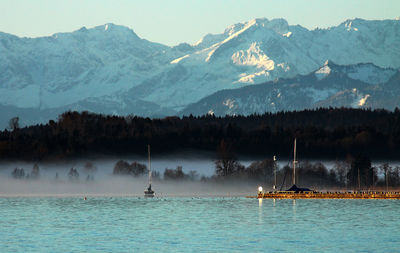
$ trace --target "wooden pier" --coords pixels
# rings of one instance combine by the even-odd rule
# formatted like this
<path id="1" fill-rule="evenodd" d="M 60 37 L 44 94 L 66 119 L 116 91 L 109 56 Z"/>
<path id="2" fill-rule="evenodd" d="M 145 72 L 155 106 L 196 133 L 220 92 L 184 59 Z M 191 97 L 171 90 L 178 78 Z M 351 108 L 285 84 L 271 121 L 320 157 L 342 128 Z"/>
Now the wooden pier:
<path id="1" fill-rule="evenodd" d="M 249 198 L 277 199 L 400 199 L 400 192 L 311 192 L 313 191 L 307 192 L 302 192 L 280 191 L 275 192 L 267 192 L 263 193 L 261 192 L 256 196 L 249 196 Z"/>

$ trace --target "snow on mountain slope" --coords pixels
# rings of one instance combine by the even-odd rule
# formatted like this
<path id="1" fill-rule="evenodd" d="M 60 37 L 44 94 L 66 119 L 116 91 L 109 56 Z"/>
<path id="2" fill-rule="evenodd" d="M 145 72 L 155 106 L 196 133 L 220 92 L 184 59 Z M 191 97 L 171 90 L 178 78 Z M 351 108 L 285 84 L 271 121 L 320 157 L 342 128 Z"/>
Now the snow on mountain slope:
<path id="1" fill-rule="evenodd" d="M 320 80 L 326 77 L 332 72 L 336 72 L 344 74 L 353 79 L 358 80 L 365 82 L 369 84 L 382 84 L 388 81 L 398 70 L 391 68 L 381 68 L 371 63 L 363 63 L 351 65 L 338 65 L 331 61 L 327 60 L 322 67 L 315 71 L 315 76 Z"/>
<path id="2" fill-rule="evenodd" d="M 299 75 L 293 78 L 275 80 L 261 84 L 248 86 L 237 89 L 230 89 L 219 91 L 202 99 L 195 103 L 188 106 L 180 112 L 180 115 L 201 115 L 209 113 L 219 116 L 226 115 L 247 115 L 255 113 L 275 112 L 285 110 L 298 110 L 321 107 L 342 107 L 365 108 L 382 108 L 393 109 L 400 106 L 400 72 L 390 68 L 383 69 L 371 64 L 361 64 L 344 66 L 340 66 L 330 62 L 326 62 L 323 66 L 307 75 Z M 365 68 L 374 69 L 378 74 L 381 69 L 379 77 L 387 82 L 378 84 L 370 83 L 360 80 L 368 76 L 358 75 L 359 80 L 350 77 L 356 73 L 363 73 Z M 385 76 L 385 72 L 389 73 L 393 76 L 389 79 Z"/>
<path id="3" fill-rule="evenodd" d="M 165 106 L 175 109 L 179 109 L 184 105 L 220 90 L 225 89 L 239 88 L 244 86 L 282 78 L 289 78 L 301 74 L 305 75 L 319 67 L 328 59 L 341 65 L 364 63 L 372 63 L 381 67 L 400 67 L 400 22 L 394 20 L 376 21 L 369 21 L 358 19 L 347 21 L 337 27 L 326 29 L 318 29 L 310 31 L 300 26 L 289 26 L 285 20 L 281 19 L 270 20 L 266 19 L 256 19 L 236 26 L 230 33 L 225 32 L 218 37 L 222 41 L 208 43 L 210 46 L 171 61 L 171 65 L 181 65 L 180 69 L 185 69 L 185 75 L 177 77 L 172 77 L 176 72 L 163 72 L 160 77 L 153 81 L 153 85 L 158 88 L 144 94 L 144 99 L 150 101 L 159 101 Z M 367 64 L 362 68 L 357 68 L 358 73 L 350 69 L 346 70 L 352 78 L 370 83 L 383 83 L 393 74 L 393 70 L 381 72 Z M 171 79 L 180 79 L 176 82 L 164 82 Z"/>
<path id="4" fill-rule="evenodd" d="M 242 30 L 245 25 L 245 23 L 237 23 L 226 28 L 222 34 L 208 34 L 202 38 L 197 42 L 193 45 L 197 49 L 202 49 L 207 48 L 226 39 L 227 38 L 241 30 Z"/>
<path id="5" fill-rule="evenodd" d="M 54 108 L 77 102 L 88 97 L 99 97 L 130 88 L 160 70 L 160 66 L 164 65 L 170 61 L 164 52 L 168 47 L 141 39 L 131 29 L 111 24 L 107 24 L 90 29 L 83 28 L 72 33 L 64 33 L 36 39 L 20 38 L 4 34 L 0 35 L 1 81 L 0 85 L 1 103 L 21 107 L 31 107 Z M 21 99 L 13 100 L 19 97 L 27 99 Z"/>
<path id="6" fill-rule="evenodd" d="M 0 32 L 0 105 L 9 108 L 24 108 L 28 111 L 35 109 L 43 111 L 73 108 L 124 114 L 130 112 L 140 115 L 174 114 L 191 104 L 220 90 L 238 88 L 275 80 L 287 79 L 313 72 L 320 80 L 319 84 L 333 85 L 322 89 L 312 86 L 303 88 L 304 93 L 313 103 L 330 98 L 333 93 L 342 92 L 349 83 L 328 83 L 323 80 L 332 76 L 343 75 L 344 80 L 356 80 L 367 86 L 376 85 L 380 87 L 392 77 L 400 66 L 400 21 L 396 20 L 371 21 L 359 19 L 347 20 L 338 26 L 325 29 L 309 30 L 300 26 L 290 26 L 285 19 L 257 19 L 241 23 L 230 26 L 222 34 L 208 34 L 193 45 L 182 43 L 173 48 L 139 38 L 131 29 L 113 24 L 107 24 L 90 29 L 82 28 L 71 33 L 59 33 L 52 36 L 39 38 L 21 38 Z M 376 98 L 371 93 L 357 95 L 356 104 L 370 105 Z M 279 101 L 271 101 L 267 107 L 287 109 L 297 108 L 295 104 L 286 103 L 279 107 Z M 275 95 L 281 97 L 292 92 L 282 90 Z M 231 100 L 225 103 L 233 110 L 236 102 Z M 248 110 L 257 109 L 259 104 L 249 104 Z M 284 86 L 290 90 L 296 90 L 297 84 Z"/>

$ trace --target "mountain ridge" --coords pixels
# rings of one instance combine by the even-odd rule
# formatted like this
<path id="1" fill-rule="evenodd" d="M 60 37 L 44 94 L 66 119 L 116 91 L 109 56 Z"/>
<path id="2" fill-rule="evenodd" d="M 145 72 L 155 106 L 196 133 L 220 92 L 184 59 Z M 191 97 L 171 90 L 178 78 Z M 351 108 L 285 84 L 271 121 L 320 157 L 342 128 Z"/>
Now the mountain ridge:
<path id="1" fill-rule="evenodd" d="M 346 71 L 353 72 L 352 79 L 361 80 L 369 85 L 381 85 L 386 83 L 392 70 L 400 67 L 400 21 L 396 20 L 373 21 L 358 19 L 347 20 L 338 25 L 325 29 L 309 30 L 299 25 L 289 25 L 286 20 L 261 18 L 228 26 L 222 34 L 206 34 L 195 44 L 182 43 L 172 47 L 149 41 L 138 36 L 131 28 L 110 23 L 90 28 L 83 27 L 70 33 L 56 33 L 50 36 L 35 38 L 21 38 L 17 36 L 0 32 L 0 105 L 4 107 L 43 111 L 56 111 L 76 108 L 102 113 L 125 114 L 129 112 L 144 116 L 176 114 L 192 104 L 220 90 L 243 87 L 284 78 L 293 78 L 298 75 L 306 75 L 321 67 L 328 58 L 331 65 L 350 66 Z"/>
<path id="2" fill-rule="evenodd" d="M 384 108 L 392 110 L 400 105 L 400 70 L 388 68 L 380 68 L 370 63 L 344 66 L 337 65 L 328 60 L 324 65 L 312 72 L 306 75 L 299 75 L 293 78 L 284 78 L 255 85 L 242 87 L 237 89 L 229 89 L 221 90 L 190 105 L 181 111 L 178 115 L 199 115 L 210 114 L 218 116 L 229 115 L 250 115 L 254 113 L 275 112 L 279 111 L 312 109 L 323 107 L 377 108 Z M 350 68 L 353 72 L 355 68 L 362 66 L 375 67 L 383 71 L 387 71 L 386 76 L 381 78 L 387 80 L 383 83 L 369 83 L 364 80 L 353 79 L 351 75 L 355 72 L 346 73 Z M 334 71 L 331 71 L 321 78 L 317 75 L 320 70 L 328 66 L 333 67 Z M 397 87 L 397 90 L 392 88 L 390 92 L 383 87 L 393 87 Z"/>

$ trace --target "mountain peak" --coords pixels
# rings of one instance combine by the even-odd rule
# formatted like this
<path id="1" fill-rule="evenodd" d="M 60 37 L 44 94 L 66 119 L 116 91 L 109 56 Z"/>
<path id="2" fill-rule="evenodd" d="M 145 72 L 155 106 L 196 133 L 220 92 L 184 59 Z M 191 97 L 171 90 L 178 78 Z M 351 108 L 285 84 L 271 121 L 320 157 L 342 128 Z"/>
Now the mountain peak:
<path id="1" fill-rule="evenodd" d="M 384 83 L 388 81 L 390 77 L 396 73 L 396 70 L 392 68 L 382 68 L 372 63 L 361 63 L 346 65 L 341 65 L 337 64 L 330 60 L 327 60 L 320 68 L 313 72 L 313 73 L 318 80 L 321 80 L 329 76 L 336 75 L 344 75 L 352 79 L 362 81 L 366 83 L 375 85 Z"/>
<path id="2" fill-rule="evenodd" d="M 320 80 L 326 77 L 332 73 L 332 72 L 337 73 L 335 72 L 340 72 L 340 65 L 338 65 L 331 60 L 330 61 L 329 59 L 324 62 L 323 66 L 322 66 L 317 70 L 314 73 L 317 79 Z"/>
<path id="3" fill-rule="evenodd" d="M 112 24 L 108 23 L 104 25 L 104 30 L 107 31 L 109 27 L 112 27 L 114 25 Z"/>
<path id="4" fill-rule="evenodd" d="M 224 31 L 224 34 L 228 34 L 226 35 L 230 36 L 235 33 L 243 29 L 246 25 L 246 23 L 238 23 L 231 25 L 227 27 Z"/>
<path id="5" fill-rule="evenodd" d="M 97 30 L 110 32 L 112 31 L 114 32 L 119 31 L 132 32 L 134 31 L 130 28 L 125 26 L 113 24 L 114 23 L 106 23 L 106 24 L 98 26 L 97 26 L 91 29 Z"/>
<path id="6" fill-rule="evenodd" d="M 267 24 L 271 21 L 267 19 L 269 18 L 257 18 L 253 19 L 247 22 L 250 23 L 250 22 L 252 23 L 261 25 L 263 24 Z"/>
<path id="7" fill-rule="evenodd" d="M 95 34 L 99 33 L 103 33 L 105 36 L 109 36 L 128 37 L 132 37 L 136 39 L 140 39 L 138 35 L 130 28 L 125 26 L 113 24 L 114 23 L 106 23 L 106 24 L 94 27 L 95 28 L 91 28 L 88 30 Z"/>
<path id="8" fill-rule="evenodd" d="M 316 71 L 314 72 L 315 76 L 318 80 L 321 80 L 325 78 L 330 74 L 332 70 L 331 69 L 327 63 L 327 61 L 325 65 L 320 68 Z"/>
<path id="9" fill-rule="evenodd" d="M 288 23 L 285 19 L 281 18 L 275 19 L 270 20 L 266 18 L 257 18 L 246 22 L 240 23 L 235 24 L 230 26 L 225 29 L 224 33 L 229 35 L 229 36 L 245 28 L 253 27 L 264 28 L 272 30 L 278 33 L 282 33 L 282 34 L 287 32 L 289 28 L 289 24 Z"/>
<path id="10" fill-rule="evenodd" d="M 285 19 L 281 18 L 269 20 L 266 18 L 258 18 L 248 22 L 248 24 L 252 24 L 251 25 L 264 28 L 269 29 L 281 34 L 286 33 L 287 33 L 289 29 L 289 25 L 287 21 Z"/>
<path id="11" fill-rule="evenodd" d="M 96 31 L 119 32 L 123 32 L 134 33 L 132 29 L 128 27 L 111 23 L 106 23 L 106 24 L 93 27 L 94 28 L 89 28 L 89 29 L 84 26 L 74 32 L 91 32 Z M 67 34 L 69 33 L 64 33 Z"/>
<path id="12" fill-rule="evenodd" d="M 324 66 L 328 66 L 333 69 L 334 68 L 339 67 L 337 66 L 340 66 L 331 60 L 327 59 L 324 63 L 323 67 Z"/>
<path id="13" fill-rule="evenodd" d="M 84 26 L 82 27 L 78 30 L 76 31 L 81 32 L 86 32 L 88 29 Z"/>

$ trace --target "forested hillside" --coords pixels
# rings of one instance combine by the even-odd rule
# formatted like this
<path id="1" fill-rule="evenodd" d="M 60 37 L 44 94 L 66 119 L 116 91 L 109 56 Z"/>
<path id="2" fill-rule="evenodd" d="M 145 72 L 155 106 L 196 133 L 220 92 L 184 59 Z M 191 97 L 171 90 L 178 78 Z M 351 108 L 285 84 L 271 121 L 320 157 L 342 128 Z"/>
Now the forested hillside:
<path id="1" fill-rule="evenodd" d="M 209 115 L 197 117 L 169 117 L 161 119 L 154 119 L 131 116 L 127 117 L 111 116 L 90 113 L 66 112 L 58 117 L 58 121 L 51 121 L 47 124 L 18 128 L 18 122 L 13 122 L 11 129 L 0 132 L 0 159 L 22 159 L 35 160 L 64 158 L 84 156 L 88 154 L 112 155 L 127 154 L 146 154 L 146 144 L 151 144 L 152 152 L 159 153 L 166 153 L 188 149 L 195 150 L 205 150 L 215 152 L 222 141 L 230 147 L 231 151 L 239 156 L 244 155 L 266 156 L 275 155 L 282 157 L 290 157 L 294 138 L 297 138 L 299 156 L 306 158 L 319 158 L 342 159 L 349 155 L 364 154 L 372 159 L 379 158 L 385 158 L 396 159 L 400 157 L 400 110 L 391 111 L 381 110 L 343 109 L 324 109 L 289 112 L 269 113 L 261 115 L 216 117 Z"/>

